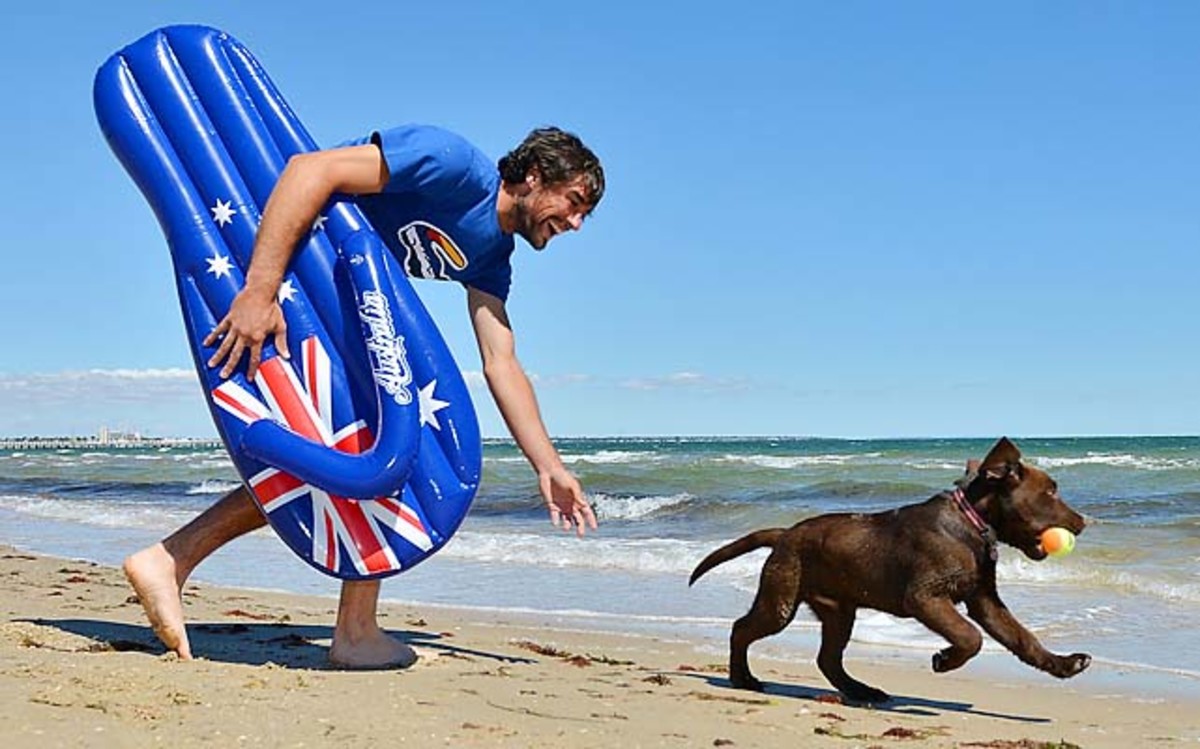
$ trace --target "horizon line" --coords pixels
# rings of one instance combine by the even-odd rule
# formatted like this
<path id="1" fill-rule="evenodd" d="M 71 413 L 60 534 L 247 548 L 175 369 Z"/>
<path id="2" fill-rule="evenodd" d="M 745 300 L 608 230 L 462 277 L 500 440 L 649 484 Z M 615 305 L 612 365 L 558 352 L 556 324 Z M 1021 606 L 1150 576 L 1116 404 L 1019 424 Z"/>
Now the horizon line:
<path id="1" fill-rule="evenodd" d="M 800 441 L 804 440 L 853 441 L 917 440 L 992 440 L 1007 437 L 1014 440 L 1031 439 L 1065 439 L 1200 438 L 1200 434 L 1182 433 L 1100 433 L 1052 434 L 948 435 L 944 434 L 908 435 L 873 435 L 845 436 L 801 434 L 708 433 L 648 433 L 644 434 L 567 434 L 551 435 L 551 440 L 668 440 L 672 439 L 723 440 L 767 440 L 774 439 Z M 38 434 L 34 435 L 0 435 L 0 441 L 99 441 L 97 434 Z M 136 439 L 147 441 L 180 440 L 222 442 L 220 435 L 152 435 L 142 434 Z M 510 435 L 480 435 L 483 442 L 516 442 Z"/>

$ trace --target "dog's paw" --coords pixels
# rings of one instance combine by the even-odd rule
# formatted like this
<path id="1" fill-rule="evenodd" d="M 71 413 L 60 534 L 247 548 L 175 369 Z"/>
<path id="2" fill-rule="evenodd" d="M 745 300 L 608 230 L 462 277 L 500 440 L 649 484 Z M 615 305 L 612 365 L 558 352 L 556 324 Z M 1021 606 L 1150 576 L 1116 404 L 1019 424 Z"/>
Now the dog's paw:
<path id="1" fill-rule="evenodd" d="M 952 662 L 949 655 L 951 649 L 947 648 L 934 654 L 931 659 L 932 669 L 935 673 L 943 673 L 957 668 L 960 664 Z"/>
<path id="2" fill-rule="evenodd" d="M 1064 656 L 1056 657 L 1054 661 L 1054 667 L 1051 674 L 1059 678 L 1069 678 L 1078 674 L 1087 669 L 1091 662 L 1091 656 L 1083 653 L 1076 653 L 1069 656 Z"/>
<path id="3" fill-rule="evenodd" d="M 764 692 L 764 684 L 748 672 L 744 674 L 735 674 L 731 673 L 730 678 L 731 685 L 736 688 L 759 692 Z"/>
<path id="4" fill-rule="evenodd" d="M 889 694 L 879 689 L 860 683 L 856 683 L 853 687 L 849 687 L 841 690 L 844 696 L 849 700 L 853 702 L 875 705 L 885 703 L 892 699 Z"/>

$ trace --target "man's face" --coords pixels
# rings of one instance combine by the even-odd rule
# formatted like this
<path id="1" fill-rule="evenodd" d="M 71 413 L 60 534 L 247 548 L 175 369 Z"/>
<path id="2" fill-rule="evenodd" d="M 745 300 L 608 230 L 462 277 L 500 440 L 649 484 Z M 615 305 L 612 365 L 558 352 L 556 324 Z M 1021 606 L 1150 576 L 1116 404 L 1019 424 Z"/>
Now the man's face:
<path id="1" fill-rule="evenodd" d="M 536 250 L 542 250 L 554 236 L 570 230 L 579 230 L 593 206 L 587 200 L 587 192 L 582 175 L 568 181 L 548 186 L 544 184 L 536 171 L 525 178 L 530 191 L 516 201 L 515 212 L 517 223 L 516 233 L 520 234 Z"/>

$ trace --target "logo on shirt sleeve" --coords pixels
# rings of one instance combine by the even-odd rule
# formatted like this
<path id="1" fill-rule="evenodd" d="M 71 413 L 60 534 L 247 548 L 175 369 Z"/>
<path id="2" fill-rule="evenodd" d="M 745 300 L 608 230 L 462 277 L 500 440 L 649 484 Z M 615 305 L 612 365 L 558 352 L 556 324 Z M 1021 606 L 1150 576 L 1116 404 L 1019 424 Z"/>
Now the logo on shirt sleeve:
<path id="1" fill-rule="evenodd" d="M 453 273 L 462 272 L 468 265 L 468 259 L 449 236 L 436 227 L 424 221 L 415 221 L 398 230 L 398 238 L 406 252 L 404 261 L 406 272 L 411 277 L 441 280 L 450 280 Z"/>

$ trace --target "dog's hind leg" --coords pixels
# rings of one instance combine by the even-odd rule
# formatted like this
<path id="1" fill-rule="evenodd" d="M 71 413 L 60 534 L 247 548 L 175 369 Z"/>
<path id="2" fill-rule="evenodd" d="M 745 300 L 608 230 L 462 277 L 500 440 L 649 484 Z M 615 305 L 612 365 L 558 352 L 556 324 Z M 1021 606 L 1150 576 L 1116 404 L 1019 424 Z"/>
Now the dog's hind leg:
<path id="1" fill-rule="evenodd" d="M 935 672 L 942 673 L 957 669 L 977 654 L 982 646 L 982 636 L 978 629 L 962 616 L 950 600 L 942 598 L 929 598 L 921 601 L 912 607 L 915 618 L 927 627 L 947 640 L 951 645 L 932 656 L 932 667 Z"/>
<path id="2" fill-rule="evenodd" d="M 729 673 L 731 685 L 738 688 L 762 691 L 763 684 L 752 675 L 748 663 L 748 648 L 755 641 L 782 631 L 793 619 L 799 603 L 800 559 L 784 548 L 777 548 L 768 558 L 761 572 L 759 588 L 750 611 L 734 623 L 730 638 L 730 652 Z"/>
<path id="3" fill-rule="evenodd" d="M 827 599 L 816 598 L 806 601 L 822 625 L 822 639 L 817 661 L 820 670 L 830 683 L 849 699 L 860 702 L 876 704 L 885 702 L 891 699 L 887 693 L 854 679 L 844 669 L 843 654 L 850 639 L 856 616 L 856 607 Z"/>

